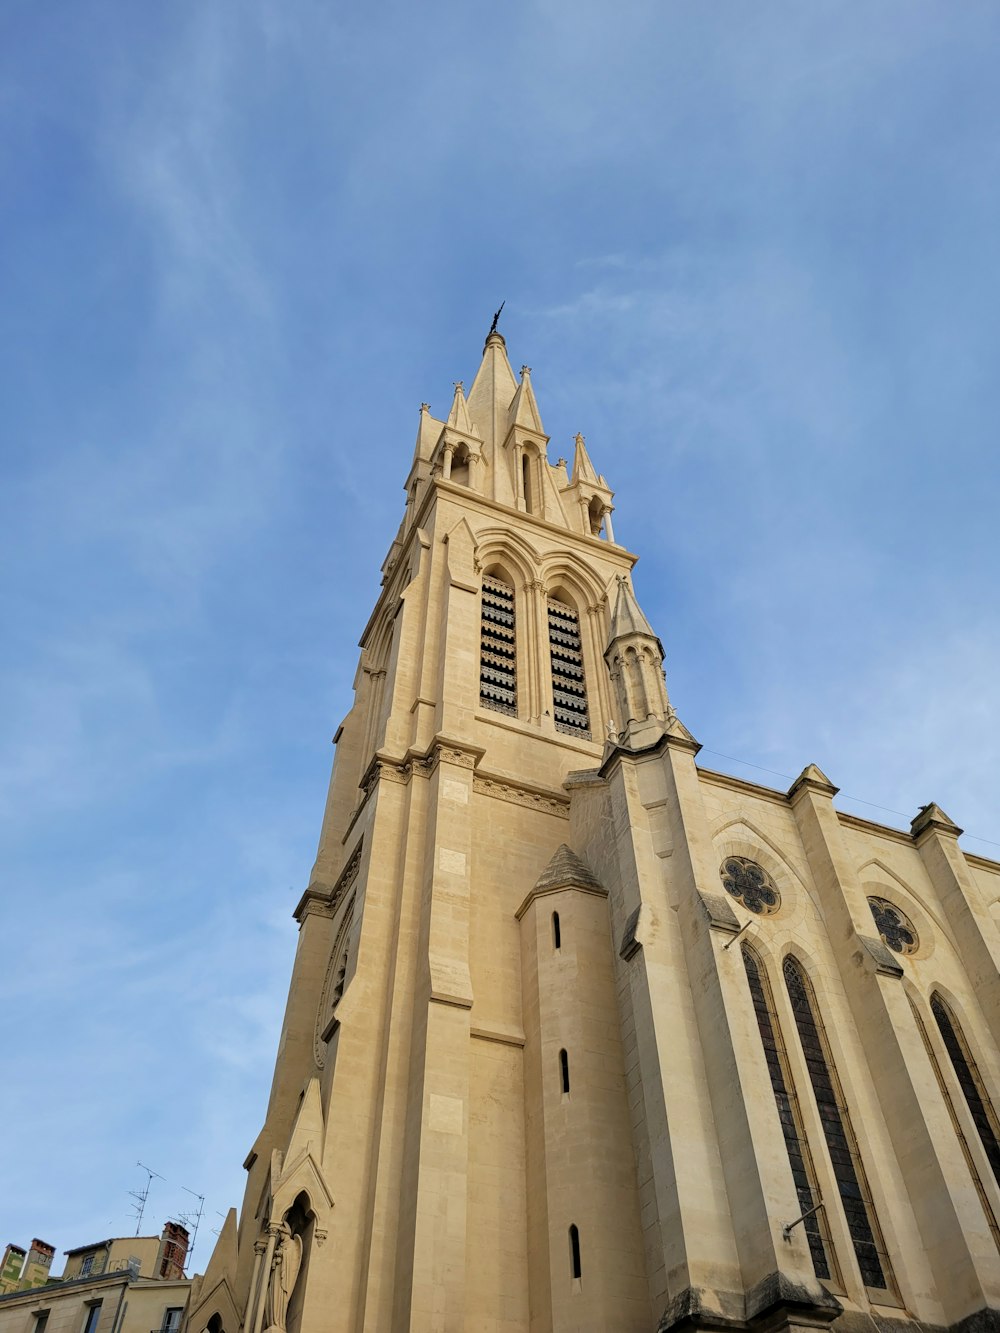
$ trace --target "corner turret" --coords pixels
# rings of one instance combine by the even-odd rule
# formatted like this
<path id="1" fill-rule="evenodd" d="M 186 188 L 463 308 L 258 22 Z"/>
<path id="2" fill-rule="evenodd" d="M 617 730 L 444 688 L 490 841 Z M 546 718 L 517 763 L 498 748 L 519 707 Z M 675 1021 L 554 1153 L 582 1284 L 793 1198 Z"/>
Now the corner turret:
<path id="1" fill-rule="evenodd" d="M 639 607 L 627 577 L 618 574 L 616 595 L 604 656 L 611 679 L 620 728 L 617 732 L 616 743 L 633 749 L 642 748 L 655 742 L 676 718 L 668 698 L 663 669 L 664 654 L 662 644 Z"/>

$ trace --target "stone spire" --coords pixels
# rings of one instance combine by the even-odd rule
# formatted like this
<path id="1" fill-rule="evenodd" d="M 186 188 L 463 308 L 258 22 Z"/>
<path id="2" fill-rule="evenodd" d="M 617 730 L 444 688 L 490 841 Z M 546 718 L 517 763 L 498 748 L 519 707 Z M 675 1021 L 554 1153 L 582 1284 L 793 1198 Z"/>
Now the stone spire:
<path id="1" fill-rule="evenodd" d="M 482 361 L 467 399 L 468 413 L 487 447 L 502 445 L 507 432 L 508 412 L 518 387 L 507 356 L 505 340 L 498 332 L 491 332 L 486 339 Z"/>
<path id="2" fill-rule="evenodd" d="M 521 369 L 521 380 L 508 411 L 508 429 L 515 425 L 544 436 L 544 430 L 532 386 L 530 366 L 524 365 Z"/>
<path id="3" fill-rule="evenodd" d="M 447 420 L 447 426 L 465 435 L 471 435 L 475 433 L 475 429 L 470 418 L 462 381 L 456 381 L 454 387 L 454 393 L 453 402 Z"/>
<path id="4" fill-rule="evenodd" d="M 573 485 L 582 482 L 590 483 L 597 486 L 606 487 L 605 479 L 599 475 L 593 465 L 586 447 L 584 436 L 579 433 L 575 436 L 575 453 L 571 481 Z"/>
<path id="5" fill-rule="evenodd" d="M 667 693 L 663 670 L 663 646 L 639 607 L 628 579 L 625 575 L 618 575 L 616 594 L 605 657 L 615 693 L 617 743 L 632 748 L 642 748 L 653 743 L 667 728 L 674 718 Z"/>

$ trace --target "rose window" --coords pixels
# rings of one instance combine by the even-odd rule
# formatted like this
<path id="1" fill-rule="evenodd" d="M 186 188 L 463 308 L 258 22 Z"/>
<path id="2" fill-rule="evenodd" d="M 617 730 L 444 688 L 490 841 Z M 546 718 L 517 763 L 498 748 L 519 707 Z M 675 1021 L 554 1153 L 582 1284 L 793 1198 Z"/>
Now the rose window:
<path id="1" fill-rule="evenodd" d="M 741 902 L 746 909 L 752 912 L 765 915 L 775 913 L 780 905 L 780 894 L 767 872 L 755 862 L 745 857 L 731 856 L 723 862 L 720 872 L 724 889 L 731 896 Z"/>
<path id="2" fill-rule="evenodd" d="M 905 955 L 914 954 L 919 947 L 919 939 L 916 931 L 909 919 L 901 910 L 886 900 L 876 897 L 869 897 L 868 902 L 879 933 L 885 944 L 894 952 Z"/>

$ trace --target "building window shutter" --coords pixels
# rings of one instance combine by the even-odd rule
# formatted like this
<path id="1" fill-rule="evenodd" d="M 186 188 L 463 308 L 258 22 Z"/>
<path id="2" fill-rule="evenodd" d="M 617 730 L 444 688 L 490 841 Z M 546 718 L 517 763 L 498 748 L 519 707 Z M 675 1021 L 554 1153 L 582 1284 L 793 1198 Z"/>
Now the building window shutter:
<path id="1" fill-rule="evenodd" d="M 548 599 L 548 620 L 555 726 L 558 732 L 590 738 L 590 729 L 578 616 L 572 608 L 553 599 Z"/>
<path id="2" fill-rule="evenodd" d="M 516 633 L 514 589 L 497 578 L 484 577 L 482 594 L 480 685 L 480 701 L 482 706 L 511 716 L 517 716 L 516 667 Z"/>

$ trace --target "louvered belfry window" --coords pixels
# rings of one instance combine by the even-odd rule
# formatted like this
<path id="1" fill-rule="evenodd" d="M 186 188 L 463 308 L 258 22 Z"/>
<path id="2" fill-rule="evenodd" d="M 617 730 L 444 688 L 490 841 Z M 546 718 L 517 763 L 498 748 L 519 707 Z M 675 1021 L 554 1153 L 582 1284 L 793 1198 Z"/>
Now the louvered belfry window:
<path id="1" fill-rule="evenodd" d="M 590 733 L 578 615 L 571 607 L 553 599 L 548 599 L 548 620 L 555 723 L 557 731 L 589 738 Z"/>
<path id="2" fill-rule="evenodd" d="M 517 712 L 515 613 L 514 589 L 497 578 L 483 577 L 480 682 L 480 701 L 482 706 L 514 717 Z"/>

